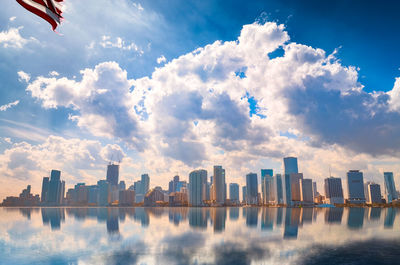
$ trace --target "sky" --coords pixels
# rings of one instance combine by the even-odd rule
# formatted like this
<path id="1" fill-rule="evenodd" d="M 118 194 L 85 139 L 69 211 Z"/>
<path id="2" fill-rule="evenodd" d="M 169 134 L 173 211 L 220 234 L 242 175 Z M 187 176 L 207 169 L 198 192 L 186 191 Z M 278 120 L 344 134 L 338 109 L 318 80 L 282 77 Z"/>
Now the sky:
<path id="1" fill-rule="evenodd" d="M 193 169 L 206 168 L 210 177 L 213 165 L 221 165 L 226 169 L 227 181 L 245 184 L 245 175 L 250 172 L 260 173 L 260 168 L 273 168 L 276 173 L 282 172 L 282 157 L 298 156 L 299 168 L 306 178 L 314 178 L 323 194 L 323 180 L 329 173 L 344 180 L 348 169 L 361 169 L 365 179 L 383 184 L 383 171 L 394 171 L 395 181 L 400 182 L 400 54 L 398 48 L 400 38 L 399 3 L 395 1 L 245 1 L 169 1 L 87 0 L 84 4 L 77 0 L 66 0 L 64 6 L 64 21 L 55 34 L 48 23 L 28 12 L 14 1 L 6 1 L 0 12 L 0 198 L 17 194 L 29 183 L 34 193 L 40 193 L 41 179 L 50 174 L 51 169 L 60 169 L 68 188 L 78 182 L 93 184 L 104 178 L 108 161 L 121 162 L 120 178 L 130 185 L 144 173 L 150 174 L 151 186 L 167 187 L 168 181 L 178 173 L 184 180 Z"/>

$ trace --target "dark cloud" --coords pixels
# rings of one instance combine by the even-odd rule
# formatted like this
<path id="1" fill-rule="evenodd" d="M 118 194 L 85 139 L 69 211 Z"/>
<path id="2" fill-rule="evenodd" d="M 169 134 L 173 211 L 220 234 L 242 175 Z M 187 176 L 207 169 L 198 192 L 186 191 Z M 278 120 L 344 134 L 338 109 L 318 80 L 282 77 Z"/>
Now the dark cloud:
<path id="1" fill-rule="evenodd" d="M 400 145 L 400 114 L 397 112 L 390 112 L 388 103 L 389 97 L 385 92 L 375 96 L 369 93 L 362 91 L 351 91 L 344 93 L 337 90 L 322 89 L 327 85 L 334 81 L 329 73 L 325 75 L 317 78 L 308 77 L 304 82 L 306 89 L 300 88 L 293 91 L 286 95 L 289 101 L 288 105 L 290 113 L 296 116 L 299 126 L 303 127 L 305 133 L 313 136 L 312 140 L 314 145 L 319 146 L 326 144 L 339 144 L 357 152 L 367 153 L 373 155 L 393 155 L 398 154 Z"/>
<path id="2" fill-rule="evenodd" d="M 162 255 L 160 258 L 159 264 L 165 263 L 180 264 L 184 265 L 193 264 L 197 262 L 192 260 L 193 256 L 204 246 L 205 242 L 205 237 L 200 233 L 191 232 L 187 232 L 177 236 L 168 236 L 164 238 L 161 242 L 160 248 L 162 249 Z"/>
<path id="3" fill-rule="evenodd" d="M 332 245 L 331 246 L 321 245 L 314 246 L 310 248 L 310 252 L 304 254 L 306 255 L 297 262 L 297 264 L 318 265 L 316 264 L 332 265 L 340 264 L 363 265 L 370 265 L 399 264 L 400 258 L 400 240 L 390 240 L 372 239 L 364 242 L 354 242 L 340 246 Z"/>

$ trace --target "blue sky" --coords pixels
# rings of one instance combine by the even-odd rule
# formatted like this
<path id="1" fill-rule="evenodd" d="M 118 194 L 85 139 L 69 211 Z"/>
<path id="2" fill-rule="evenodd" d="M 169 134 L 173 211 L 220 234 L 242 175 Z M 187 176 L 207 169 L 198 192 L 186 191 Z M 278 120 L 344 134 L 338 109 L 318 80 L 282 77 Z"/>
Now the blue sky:
<path id="1" fill-rule="evenodd" d="M 61 166 L 69 180 L 92 182 L 102 177 L 104 166 L 111 153 L 123 157 L 124 173 L 129 182 L 147 170 L 163 186 L 174 173 L 187 174 L 192 168 L 203 167 L 210 169 L 214 163 L 225 163 L 232 173 L 229 181 L 243 182 L 244 173 L 270 167 L 280 171 L 282 156 L 295 154 L 304 162 L 303 171 L 313 178 L 322 178 L 329 167 L 337 167 L 336 175 L 343 176 L 347 167 L 358 167 L 379 182 L 382 170 L 395 170 L 399 131 L 399 99 L 395 81 L 400 75 L 400 54 L 398 50 L 400 23 L 397 17 L 400 11 L 398 1 L 246 1 L 167 1 L 85 1 L 84 7 L 80 1 L 68 0 L 64 14 L 65 22 L 57 29 L 60 34 L 53 33 L 48 24 L 22 8 L 14 1 L 9 1 L 0 11 L 0 104 L 5 110 L 0 112 L 0 151 L 4 161 L 0 168 L 4 176 L 0 182 L 7 183 L 13 178 L 19 179 L 18 189 L 28 181 L 36 182 L 53 167 Z M 37 163 L 38 153 L 53 153 L 42 160 Z M 317 167 L 318 152 L 327 156 Z M 77 165 L 76 156 L 87 162 L 88 166 Z M 84 151 L 79 141 L 89 141 Z M 239 70 L 245 72 L 241 79 L 235 75 Z M 12 191 L 5 189 L 0 192 L 0 197 Z M 94 158 L 95 149 L 102 155 Z M 58 150 L 70 147 L 70 152 Z"/>

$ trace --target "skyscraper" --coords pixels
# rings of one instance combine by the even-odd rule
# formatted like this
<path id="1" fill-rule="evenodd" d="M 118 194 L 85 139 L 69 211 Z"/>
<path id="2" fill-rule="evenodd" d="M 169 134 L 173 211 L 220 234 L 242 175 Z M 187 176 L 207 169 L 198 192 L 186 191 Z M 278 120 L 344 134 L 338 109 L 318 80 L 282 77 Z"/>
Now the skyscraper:
<path id="1" fill-rule="evenodd" d="M 222 166 L 214 166 L 213 183 L 213 198 L 217 204 L 222 205 L 225 203 L 226 197 L 226 190 L 225 173 L 225 169 L 222 168 Z"/>
<path id="2" fill-rule="evenodd" d="M 299 173 L 298 172 L 298 165 L 297 158 L 295 157 L 285 157 L 284 160 L 284 168 L 285 174 Z"/>
<path id="3" fill-rule="evenodd" d="M 262 184 L 261 182 L 262 188 L 262 193 L 263 203 L 266 204 L 275 204 L 275 197 L 274 180 L 272 176 L 268 174 L 263 177 L 262 179 Z"/>
<path id="4" fill-rule="evenodd" d="M 391 203 L 393 200 L 397 200 L 398 198 L 398 197 L 395 185 L 393 174 L 392 172 L 384 172 L 384 176 L 385 194 L 387 199 L 387 203 Z"/>
<path id="5" fill-rule="evenodd" d="M 107 165 L 107 172 L 106 179 L 112 187 L 113 186 L 118 186 L 119 172 L 119 165 L 114 164 L 111 164 Z"/>
<path id="6" fill-rule="evenodd" d="M 42 185 L 41 198 L 41 202 L 44 203 L 47 201 L 49 188 L 49 177 L 44 177 L 43 180 Z"/>
<path id="7" fill-rule="evenodd" d="M 61 182 L 60 178 L 61 174 L 61 171 L 56 170 L 52 170 L 51 173 L 47 197 L 47 203 L 50 205 L 59 205 L 62 203 L 62 199 L 64 196 L 65 186 L 65 182 Z"/>
<path id="8" fill-rule="evenodd" d="M 282 179 L 282 175 L 280 174 L 276 174 L 274 177 L 274 181 L 276 198 L 275 199 L 277 204 L 284 204 L 283 189 Z"/>
<path id="9" fill-rule="evenodd" d="M 142 190 L 141 190 L 143 195 L 145 195 L 149 190 L 150 183 L 150 179 L 148 174 L 142 174 L 141 177 L 141 186 Z"/>
<path id="10" fill-rule="evenodd" d="M 111 200 L 110 191 L 110 184 L 105 180 L 101 180 L 97 182 L 98 190 L 98 205 L 101 206 L 108 206 Z"/>
<path id="11" fill-rule="evenodd" d="M 380 185 L 375 183 L 371 183 L 369 184 L 368 185 L 368 198 L 369 198 L 368 202 L 371 203 L 381 203 L 382 201 L 382 199 Z"/>
<path id="12" fill-rule="evenodd" d="M 255 173 L 250 173 L 246 175 L 246 176 L 247 198 L 247 204 L 257 204 L 258 202 L 257 197 L 258 199 L 258 185 L 257 174 Z"/>
<path id="13" fill-rule="evenodd" d="M 343 204 L 344 202 L 342 183 L 341 178 L 338 178 L 330 177 L 325 179 L 324 184 L 325 190 L 325 194 L 327 201 L 331 204 Z"/>
<path id="14" fill-rule="evenodd" d="M 301 200 L 303 203 L 307 203 L 312 204 L 314 200 L 313 194 L 312 179 L 301 179 L 299 180 L 301 196 Z"/>
<path id="15" fill-rule="evenodd" d="M 292 196 L 291 183 L 291 179 L 289 174 L 285 174 L 284 177 L 284 190 L 283 188 L 284 194 L 284 202 L 287 206 L 291 206 L 292 204 Z"/>
<path id="16" fill-rule="evenodd" d="M 232 203 L 239 203 L 239 185 L 236 183 L 230 183 L 229 186 L 229 198 Z"/>
<path id="17" fill-rule="evenodd" d="M 261 193 L 264 194 L 264 186 L 262 184 L 264 180 L 265 176 L 269 175 L 269 176 L 273 177 L 273 169 L 261 169 Z"/>
<path id="18" fill-rule="evenodd" d="M 364 185 L 363 178 L 363 173 L 358 170 L 350 170 L 347 174 L 347 179 L 348 189 L 349 199 L 348 197 L 349 203 L 365 203 Z"/>
<path id="19" fill-rule="evenodd" d="M 292 194 L 292 201 L 301 201 L 301 197 L 300 180 L 304 179 L 303 178 L 303 174 L 301 173 L 290 173 L 291 190 Z"/>
<path id="20" fill-rule="evenodd" d="M 197 170 L 193 171 L 189 174 L 189 204 L 192 206 L 199 206 L 203 205 L 203 201 L 206 200 L 206 195 L 207 175 L 207 171 L 202 169 L 201 170 Z"/>
<path id="21" fill-rule="evenodd" d="M 315 182 L 313 182 L 313 193 L 314 199 L 318 194 L 317 187 L 317 183 Z"/>

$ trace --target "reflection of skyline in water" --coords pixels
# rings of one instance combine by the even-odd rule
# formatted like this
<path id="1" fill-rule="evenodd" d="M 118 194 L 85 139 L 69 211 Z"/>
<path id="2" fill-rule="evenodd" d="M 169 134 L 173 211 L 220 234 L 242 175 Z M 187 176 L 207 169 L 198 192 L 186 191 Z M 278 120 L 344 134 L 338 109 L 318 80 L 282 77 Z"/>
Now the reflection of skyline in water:
<path id="1" fill-rule="evenodd" d="M 14 229 L 28 229 L 20 233 L 10 234 L 10 238 L 19 238 L 23 234 L 33 233 L 37 230 L 42 231 L 40 236 L 49 236 L 51 242 L 57 239 L 51 237 L 62 234 L 64 238 L 72 237 L 97 247 L 93 251 L 106 252 L 94 259 L 92 255 L 86 263 L 125 264 L 137 263 L 148 264 L 193 264 L 195 260 L 202 261 L 196 263 L 221 264 L 234 260 L 241 264 L 260 263 L 265 259 L 274 259 L 274 248 L 286 248 L 280 255 L 289 258 L 296 253 L 296 249 L 305 244 L 316 244 L 321 241 L 321 253 L 330 247 L 324 248 L 325 244 L 346 244 L 353 240 L 364 240 L 363 237 L 376 238 L 386 231 L 390 235 L 400 235 L 396 217 L 398 209 L 388 208 L 274 208 L 253 207 L 241 208 L 236 207 L 226 208 L 219 207 L 215 208 L 113 208 L 5 208 L 0 211 L 19 213 L 25 226 L 16 225 Z M 60 260 L 76 263 L 72 257 L 64 257 Z M 34 230 L 29 229 L 30 223 L 36 223 Z M 371 233 L 360 233 L 368 228 Z M 207 250 L 207 245 L 215 246 Z M 334 237 L 334 241 L 325 241 Z M 157 253 L 150 259 L 151 254 Z"/>
<path id="2" fill-rule="evenodd" d="M 177 226 L 187 222 L 191 228 L 206 229 L 210 224 L 215 232 L 221 232 L 225 230 L 225 224 L 229 214 L 229 220 L 236 221 L 240 219 L 240 211 L 247 227 L 254 228 L 258 227 L 262 230 L 274 230 L 274 227 L 280 227 L 284 219 L 284 228 L 283 237 L 288 239 L 297 237 L 298 229 L 304 224 L 313 224 L 319 211 L 323 212 L 323 217 L 326 225 L 332 225 L 341 224 L 345 212 L 347 212 L 347 229 L 363 229 L 364 220 L 375 221 L 380 221 L 383 211 L 384 217 L 384 228 L 392 228 L 398 211 L 396 208 L 365 208 L 361 207 L 345 208 L 328 208 L 324 209 L 312 208 L 295 208 L 239 207 L 229 207 L 231 208 L 217 207 L 213 208 L 207 207 L 190 208 L 186 207 L 156 208 L 146 208 L 142 207 L 128 208 L 119 207 L 97 208 L 55 208 L 4 208 L 8 211 L 18 211 L 29 220 L 31 219 L 31 214 L 40 211 L 43 225 L 49 225 L 52 230 L 59 230 L 66 218 L 66 214 L 74 219 L 83 221 L 87 219 L 94 219 L 101 223 L 106 223 L 107 231 L 111 234 L 119 232 L 119 222 L 125 222 L 126 217 L 128 216 L 144 228 L 148 227 L 150 224 L 151 217 L 161 217 L 167 214 L 169 222 Z"/>

